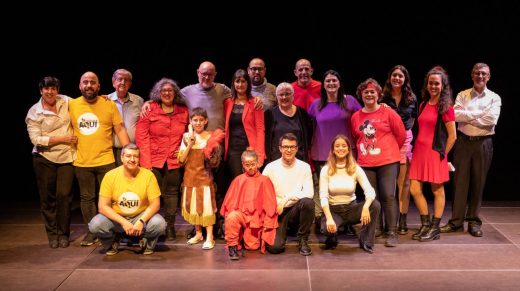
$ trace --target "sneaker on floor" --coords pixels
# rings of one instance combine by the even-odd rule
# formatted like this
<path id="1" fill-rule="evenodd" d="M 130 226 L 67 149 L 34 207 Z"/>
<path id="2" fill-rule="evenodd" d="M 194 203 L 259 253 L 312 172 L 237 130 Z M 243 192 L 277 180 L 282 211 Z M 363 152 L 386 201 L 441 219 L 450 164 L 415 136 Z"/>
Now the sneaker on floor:
<path id="1" fill-rule="evenodd" d="M 238 247 L 236 246 L 229 246 L 228 248 L 229 256 L 230 260 L 239 260 L 240 258 L 238 254 Z"/>
<path id="2" fill-rule="evenodd" d="M 113 245 L 115 244 L 115 242 L 110 249 L 105 252 L 105 255 L 108 256 L 112 256 L 118 253 L 118 247 Z"/>
<path id="3" fill-rule="evenodd" d="M 154 253 L 154 249 L 147 248 L 143 251 L 143 255 L 150 255 Z"/>
<path id="4" fill-rule="evenodd" d="M 80 245 L 83 246 L 90 246 L 99 241 L 99 240 L 93 233 L 89 232 L 88 232 L 86 236 L 84 237 L 83 241 L 81 241 Z"/>

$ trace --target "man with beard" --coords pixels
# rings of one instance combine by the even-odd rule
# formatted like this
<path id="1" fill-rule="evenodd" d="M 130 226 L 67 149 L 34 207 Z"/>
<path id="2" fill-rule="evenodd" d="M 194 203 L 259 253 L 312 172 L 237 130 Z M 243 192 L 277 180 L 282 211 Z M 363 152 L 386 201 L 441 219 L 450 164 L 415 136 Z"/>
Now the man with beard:
<path id="1" fill-rule="evenodd" d="M 276 91 L 276 86 L 270 83 L 268 83 L 265 77 L 266 73 L 266 68 L 265 63 L 262 59 L 258 58 L 253 58 L 250 62 L 248 68 L 248 74 L 251 80 L 252 86 L 251 92 L 252 96 L 261 96 L 264 107 L 264 112 L 271 108 L 277 104 Z"/>
<path id="2" fill-rule="evenodd" d="M 80 190 L 80 204 L 83 218 L 86 224 L 97 214 L 96 203 L 96 190 L 107 172 L 115 167 L 115 160 L 112 149 L 113 145 L 112 131 L 114 132 L 123 146 L 129 143 L 129 138 L 118 110 L 114 102 L 107 98 L 103 98 L 98 95 L 100 88 L 99 80 L 96 74 L 92 72 L 86 72 L 81 76 L 79 88 L 83 95 L 69 102 L 69 113 L 74 133 L 78 137 L 77 150 L 77 158 L 73 163 Z M 90 246 L 98 239 L 89 231 L 81 243 L 81 246 Z"/>

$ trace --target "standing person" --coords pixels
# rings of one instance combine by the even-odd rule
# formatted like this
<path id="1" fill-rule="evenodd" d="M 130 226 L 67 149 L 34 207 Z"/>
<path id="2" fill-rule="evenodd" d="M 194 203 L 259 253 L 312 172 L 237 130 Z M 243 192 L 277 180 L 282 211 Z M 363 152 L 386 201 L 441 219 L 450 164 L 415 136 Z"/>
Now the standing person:
<path id="1" fill-rule="evenodd" d="M 262 99 L 264 110 L 265 111 L 277 105 L 277 100 L 275 92 L 276 90 L 276 86 L 268 82 L 265 77 L 267 69 L 265 63 L 262 59 L 258 58 L 253 58 L 249 63 L 248 69 L 248 73 L 251 80 L 252 86 L 251 92 L 253 96 L 260 96 Z"/>
<path id="2" fill-rule="evenodd" d="M 247 149 L 255 150 L 258 156 L 258 167 L 261 168 L 265 159 L 265 138 L 264 113 L 262 109 L 255 109 L 255 105 L 253 97 L 251 94 L 251 81 L 245 70 L 239 69 L 233 74 L 232 81 L 231 98 L 225 100 L 224 104 L 225 126 L 225 146 L 224 159 L 230 174 L 231 180 L 243 173 L 241 159 L 241 154 Z"/>
<path id="3" fill-rule="evenodd" d="M 313 200 L 314 193 L 311 169 L 309 164 L 296 158 L 296 154 L 298 147 L 298 141 L 296 136 L 291 133 L 285 133 L 279 140 L 279 147 L 282 157 L 266 165 L 262 175 L 269 177 L 273 184 L 276 193 L 278 220 L 279 225 L 276 231 L 275 244 L 267 246 L 267 250 L 271 253 L 277 254 L 285 251 L 285 247 L 287 236 L 287 230 L 288 226 L 298 229 L 297 234 L 299 253 L 304 256 L 311 255 L 312 251 L 308 244 L 308 238 L 310 233 L 310 229 L 314 218 L 314 204 Z"/>
<path id="4" fill-rule="evenodd" d="M 277 207 L 275 190 L 272 183 L 268 177 L 261 175 L 258 169 L 258 157 L 255 151 L 247 150 L 242 155 L 242 164 L 244 168 L 244 173 L 235 178 L 228 189 L 220 211 L 221 215 L 225 218 L 225 238 L 230 260 L 239 260 L 238 252 L 244 248 L 250 250 L 260 249 L 263 254 L 265 251 L 265 244 L 274 245 L 276 230 L 278 226 L 276 209 Z"/>
<path id="5" fill-rule="evenodd" d="M 458 124 L 459 138 L 455 143 L 453 159 L 456 170 L 454 174 L 455 186 L 455 191 L 452 209 L 452 216 L 448 224 L 440 228 L 442 233 L 458 231 L 463 229 L 464 220 L 468 221 L 468 231 L 472 236 L 479 237 L 483 235 L 481 228 L 482 222 L 479 215 L 487 174 L 492 161 L 493 151 L 493 145 L 492 138 L 495 133 L 495 128 L 500 114 L 501 104 L 501 97 L 487 88 L 487 83 L 490 79 L 490 67 L 484 63 L 476 63 L 473 67 L 471 75 L 474 87 L 463 91 L 457 95 L 454 106 L 455 120 Z"/>
<path id="6" fill-rule="evenodd" d="M 380 204 L 375 198 L 375 191 L 368 180 L 362 168 L 357 165 L 353 156 L 351 143 L 347 137 L 343 135 L 337 135 L 331 143 L 329 157 L 327 163 L 322 169 L 320 175 L 320 199 L 324 214 L 321 224 L 321 231 L 327 238 L 325 242 L 326 249 L 336 249 L 338 242 L 337 234 L 339 229 L 342 225 L 362 223 L 362 227 L 359 236 L 359 247 L 366 252 L 370 253 L 374 253 L 375 235 L 375 227 L 380 210 Z M 355 190 L 358 182 L 364 191 L 365 199 L 364 203 L 358 203 L 356 200 Z"/>
<path id="7" fill-rule="evenodd" d="M 188 244 L 193 245 L 203 240 L 202 227 L 206 228 L 207 236 L 202 248 L 205 249 L 210 249 L 214 248 L 215 244 L 213 237 L 213 225 L 215 224 L 217 208 L 215 196 L 215 186 L 213 180 L 213 176 L 212 169 L 218 167 L 221 156 L 221 141 L 224 137 L 224 134 L 219 128 L 213 132 L 206 131 L 208 120 L 208 116 L 206 111 L 199 107 L 195 107 L 190 115 L 190 123 L 188 132 L 184 133 L 183 138 L 179 152 L 179 162 L 184 165 L 185 169 L 183 182 L 182 209 L 182 214 L 185 220 L 195 226 L 196 234 L 188 240 Z"/>
<path id="8" fill-rule="evenodd" d="M 409 166 L 412 156 L 412 147 L 411 143 L 413 139 L 412 128 L 417 117 L 417 99 L 412 90 L 409 72 L 403 65 L 395 65 L 389 72 L 383 90 L 381 102 L 386 104 L 396 111 L 402 119 L 406 132 L 406 138 L 404 143 L 400 150 L 400 167 L 397 181 L 399 205 L 399 223 L 397 231 L 400 235 L 407 234 L 408 230 L 406 220 L 409 207 L 410 195 L 410 182 L 408 178 Z"/>
<path id="9" fill-rule="evenodd" d="M 33 155 L 33 165 L 37 181 L 40 198 L 40 206 L 50 247 L 55 248 L 61 247 L 65 248 L 69 246 L 70 226 L 70 206 L 72 199 L 72 187 L 74 176 L 74 170 L 72 163 L 76 156 L 75 148 L 78 138 L 73 134 L 68 109 L 68 104 L 70 97 L 59 94 L 60 82 L 56 77 L 47 76 L 40 80 L 39 87 L 41 96 L 38 102 L 29 109 L 25 120 L 30 139 L 34 146 L 32 151 Z"/>
<path id="10" fill-rule="evenodd" d="M 97 213 L 96 204 L 96 192 L 105 174 L 115 167 L 115 159 L 113 153 L 113 131 L 123 146 L 129 143 L 129 138 L 118 110 L 114 102 L 108 99 L 99 96 L 100 85 L 98 77 L 94 72 L 86 72 L 81 77 L 79 86 L 82 96 L 69 101 L 69 113 L 74 133 L 78 137 L 77 152 L 77 158 L 73 163 L 75 167 L 75 173 L 79 184 L 81 209 L 84 221 L 88 224 Z M 91 246 L 97 239 L 93 233 L 88 232 L 81 243 L 81 246 Z"/>
<path id="11" fill-rule="evenodd" d="M 159 214 L 161 193 L 157 181 L 152 172 L 139 166 L 140 154 L 139 148 L 134 143 L 129 143 L 123 147 L 121 159 L 124 164 L 108 172 L 105 176 L 101 184 L 99 202 L 99 213 L 89 223 L 90 232 L 96 234 L 100 239 L 107 256 L 117 255 L 120 238 L 123 232 L 127 235 L 141 238 L 139 245 L 142 249 L 145 256 L 153 253 L 159 236 L 163 234 L 166 227 L 166 223 L 163 217 Z"/>
<path id="12" fill-rule="evenodd" d="M 359 102 L 352 96 L 345 93 L 342 79 L 339 73 L 334 70 L 329 70 L 324 74 L 320 98 L 313 101 L 310 106 L 309 110 L 309 114 L 314 121 L 314 128 L 312 140 L 312 144 L 310 156 L 316 173 L 316 178 L 318 177 L 322 167 L 326 164 L 329 154 L 328 147 L 334 138 L 339 134 L 345 135 L 353 145 L 351 125 L 351 118 L 354 113 L 361 109 Z M 315 209 L 316 223 L 321 221 L 322 210 L 320 204 L 319 194 L 315 193 L 314 201 L 316 205 Z M 351 149 L 355 158 L 356 155 L 355 148 Z M 346 229 L 352 234 L 354 229 Z M 348 224 L 347 228 L 352 227 Z"/>
<path id="13" fill-rule="evenodd" d="M 182 178 L 178 154 L 183 135 L 187 128 L 188 122 L 188 110 L 186 106 L 175 104 L 174 99 L 181 98 L 180 90 L 176 83 L 171 79 L 163 78 L 155 83 L 150 93 L 150 100 L 155 101 L 150 104 L 151 109 L 148 115 L 139 119 L 136 130 L 136 140 L 137 144 L 141 149 L 141 157 L 140 161 L 141 167 L 151 169 L 156 177 L 161 189 L 164 205 L 164 215 L 167 223 L 166 234 L 166 240 L 176 240 L 175 225 L 179 192 Z"/>
<path id="14" fill-rule="evenodd" d="M 420 106 L 418 121 L 419 128 L 409 172 L 409 178 L 411 182 L 410 190 L 420 214 L 422 227 L 411 237 L 422 242 L 440 239 L 440 231 L 439 226 L 445 206 L 445 195 L 443 183 L 449 180 L 448 164 L 447 157 L 456 140 L 455 118 L 452 103 L 452 93 L 447 74 L 441 67 L 435 67 L 427 73 L 422 90 L 422 97 L 423 101 Z M 423 182 L 430 182 L 434 198 L 434 213 L 431 222 L 428 212 L 428 206 L 422 190 Z"/>
<path id="15" fill-rule="evenodd" d="M 307 163 L 310 148 L 313 130 L 312 126 L 312 122 L 306 110 L 298 106 L 294 105 L 294 90 L 290 83 L 282 82 L 276 87 L 277 103 L 278 105 L 266 110 L 264 115 L 265 129 L 265 141 L 266 163 L 279 159 L 284 154 L 280 151 L 279 144 L 280 138 L 287 133 L 292 133 L 297 137 L 298 145 L 296 153 L 296 158 Z"/>
<path id="16" fill-rule="evenodd" d="M 214 82 L 217 72 L 216 68 L 214 64 L 208 61 L 204 61 L 199 66 L 196 72 L 198 77 L 198 83 L 186 86 L 181 91 L 186 105 L 190 111 L 197 107 L 205 109 L 208 115 L 208 123 L 207 130 L 212 131 L 218 129 L 225 130 L 224 101 L 231 97 L 231 92 L 230 88 L 223 84 Z M 223 187 L 226 183 L 226 179 L 224 163 L 221 163 L 214 171 L 215 181 L 217 185 L 216 199 L 219 209 L 227 190 Z M 223 238 L 223 233 L 221 226 L 223 222 L 223 218 L 217 216 L 217 223 L 214 229 L 216 238 Z M 195 228 L 190 232 L 188 232 L 187 238 L 189 239 L 195 235 Z"/>
<path id="17" fill-rule="evenodd" d="M 108 98 L 115 102 L 116 105 L 122 118 L 131 143 L 135 143 L 135 131 L 140 112 L 144 101 L 140 96 L 129 92 L 129 90 L 132 84 L 132 73 L 125 69 L 118 69 L 113 73 L 112 80 L 112 84 L 115 90 L 114 92 L 108 95 Z M 122 145 L 114 133 L 114 156 L 116 160 L 116 165 L 118 166 L 122 165 L 121 156 Z"/>
<path id="18" fill-rule="evenodd" d="M 297 80 L 292 83 L 294 90 L 294 104 L 301 107 L 306 110 L 308 110 L 312 102 L 316 99 L 320 99 L 321 82 L 312 79 L 313 69 L 309 60 L 305 59 L 301 59 L 296 62 L 294 73 L 297 78 Z"/>
<path id="19" fill-rule="evenodd" d="M 377 226 L 381 225 L 384 216 L 385 226 L 380 228 L 380 232 L 386 231 L 385 247 L 394 247 L 398 245 L 397 224 L 398 207 L 395 196 L 396 184 L 399 171 L 400 149 L 404 143 L 406 137 L 406 133 L 400 116 L 388 106 L 384 106 L 378 103 L 381 96 L 382 89 L 376 80 L 370 78 L 358 85 L 357 94 L 363 102 L 364 106 L 361 110 L 353 114 L 352 121 L 353 136 L 357 143 L 358 152 L 357 161 L 365 172 L 371 185 L 375 188 L 376 198 L 381 204 L 381 208 L 384 215 L 380 216 Z"/>

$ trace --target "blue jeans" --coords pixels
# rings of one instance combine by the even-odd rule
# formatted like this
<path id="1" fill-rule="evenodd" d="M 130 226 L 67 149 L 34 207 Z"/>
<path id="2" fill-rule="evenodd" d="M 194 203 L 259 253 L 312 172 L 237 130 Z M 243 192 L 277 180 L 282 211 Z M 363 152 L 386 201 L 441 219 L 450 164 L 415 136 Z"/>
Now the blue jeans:
<path id="1" fill-rule="evenodd" d="M 109 250 L 113 244 L 116 233 L 124 233 L 124 230 L 120 224 L 107 218 L 107 217 L 101 214 L 97 214 L 89 223 L 89 231 L 96 235 L 100 240 L 104 249 Z M 155 214 L 144 226 L 142 237 L 146 239 L 146 248 L 154 250 L 157 242 L 160 235 L 164 234 L 166 226 L 166 222 L 160 214 Z M 133 224 L 140 219 L 143 213 L 133 217 L 124 217 Z"/>

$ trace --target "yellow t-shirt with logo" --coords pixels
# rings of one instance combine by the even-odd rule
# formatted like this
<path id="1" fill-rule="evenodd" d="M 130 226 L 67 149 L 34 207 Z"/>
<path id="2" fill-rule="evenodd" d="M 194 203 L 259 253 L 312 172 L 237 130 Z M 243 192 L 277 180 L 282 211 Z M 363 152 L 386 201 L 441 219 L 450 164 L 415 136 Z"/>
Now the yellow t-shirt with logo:
<path id="1" fill-rule="evenodd" d="M 113 145 L 113 141 L 112 137 L 113 127 L 123 123 L 121 116 L 114 102 L 108 99 L 98 97 L 97 101 L 92 104 L 88 103 L 83 96 L 69 101 L 69 113 L 74 132 L 78 138 L 77 151 L 77 157 L 73 164 L 79 167 L 95 167 L 109 164 L 115 162 L 112 149 Z"/>
<path id="2" fill-rule="evenodd" d="M 100 196 L 112 199 L 112 207 L 119 215 L 126 217 L 133 217 L 144 211 L 149 205 L 149 201 L 160 196 L 161 194 L 157 181 L 153 173 L 149 170 L 144 168 L 140 168 L 139 172 L 133 180 L 128 178 L 123 174 L 124 166 L 120 166 L 107 172 L 102 181 L 100 189 Z"/>

